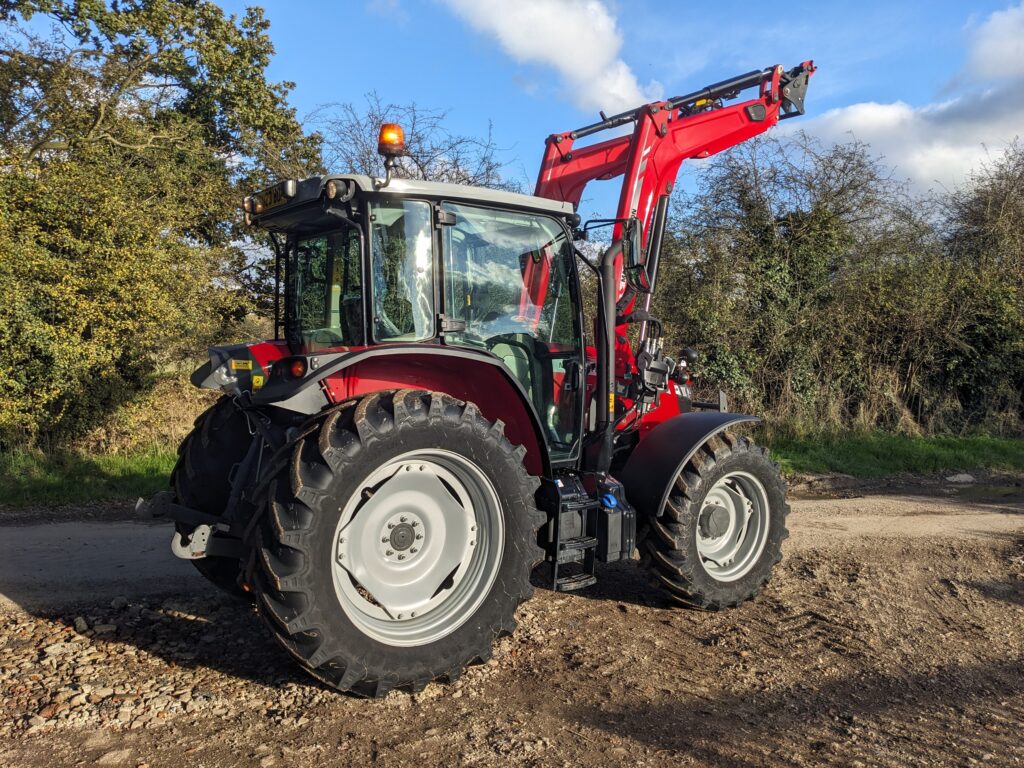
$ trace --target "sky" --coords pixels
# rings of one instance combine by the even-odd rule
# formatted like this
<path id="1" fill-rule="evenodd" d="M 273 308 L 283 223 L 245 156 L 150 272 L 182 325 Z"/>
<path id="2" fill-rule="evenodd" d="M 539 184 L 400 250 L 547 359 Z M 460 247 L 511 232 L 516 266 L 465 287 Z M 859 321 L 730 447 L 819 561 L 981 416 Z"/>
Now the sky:
<path id="1" fill-rule="evenodd" d="M 995 156 L 1024 129 L 1024 2 L 969 0 L 884 0 L 788 2 L 601 0 L 266 0 L 263 5 L 277 52 L 269 71 L 271 78 L 295 82 L 291 100 L 301 119 L 325 103 L 362 102 L 365 93 L 375 91 L 386 101 L 449 111 L 445 126 L 454 133 L 485 136 L 490 125 L 508 176 L 532 189 L 547 134 L 592 123 L 601 109 L 610 114 L 656 99 L 682 94 L 728 77 L 780 63 L 788 68 L 812 58 L 818 66 L 807 97 L 807 115 L 784 123 L 778 130 L 803 129 L 827 142 L 855 139 L 865 142 L 918 191 L 955 188 L 980 163 Z M 589 201 L 595 215 L 610 215 L 615 196 L 599 189 Z M 224 0 L 220 5 L 237 14 L 253 3 Z"/>

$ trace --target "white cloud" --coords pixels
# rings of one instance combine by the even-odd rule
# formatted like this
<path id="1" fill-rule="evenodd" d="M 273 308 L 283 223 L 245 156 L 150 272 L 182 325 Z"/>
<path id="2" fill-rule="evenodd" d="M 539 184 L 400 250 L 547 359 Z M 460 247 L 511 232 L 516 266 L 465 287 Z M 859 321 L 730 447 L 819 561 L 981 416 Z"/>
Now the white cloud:
<path id="1" fill-rule="evenodd" d="M 999 154 L 1024 129 L 1024 7 L 1024 1 L 1019 6 L 993 13 L 972 32 L 967 68 L 954 82 L 958 94 L 945 101 L 914 107 L 901 101 L 890 103 L 864 102 L 832 110 L 809 120 L 796 120 L 786 126 L 790 129 L 802 129 L 827 141 L 841 142 L 853 138 L 867 143 L 919 189 L 956 187 L 988 157 Z"/>
<path id="2" fill-rule="evenodd" d="M 622 38 L 615 18 L 603 1 L 595 0 L 442 0 L 455 12 L 476 29 L 495 38 L 506 52 L 520 62 L 549 65 L 558 71 L 577 106 L 588 111 L 603 109 L 610 113 L 624 110 L 661 97 L 662 85 L 655 81 L 642 86 L 630 68 L 620 57 Z"/>
<path id="3" fill-rule="evenodd" d="M 975 30 L 969 65 L 975 74 L 985 77 L 1024 77 L 1024 3 L 1019 6 L 995 12 Z"/>

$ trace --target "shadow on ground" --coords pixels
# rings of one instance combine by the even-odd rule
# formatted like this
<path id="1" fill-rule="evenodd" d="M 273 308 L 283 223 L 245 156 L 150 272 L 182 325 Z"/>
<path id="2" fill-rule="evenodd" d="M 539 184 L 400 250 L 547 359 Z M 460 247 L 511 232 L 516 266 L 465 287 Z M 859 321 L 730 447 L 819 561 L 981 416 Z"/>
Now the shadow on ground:
<path id="1" fill-rule="evenodd" d="M 1020 741 L 1019 723 L 1024 721 L 1024 657 L 997 662 L 945 666 L 928 673 L 886 673 L 874 670 L 834 680 L 811 681 L 793 690 L 757 691 L 714 699 L 698 698 L 683 692 L 676 698 L 635 706 L 581 707 L 577 721 L 621 738 L 633 739 L 660 750 L 683 753 L 702 764 L 740 768 L 789 764 L 792 754 L 806 753 L 808 745 L 815 756 L 812 764 L 877 765 L 961 764 L 946 762 L 955 754 L 970 757 L 968 763 L 983 761 L 1006 766 L 1024 758 L 1024 742 Z"/>

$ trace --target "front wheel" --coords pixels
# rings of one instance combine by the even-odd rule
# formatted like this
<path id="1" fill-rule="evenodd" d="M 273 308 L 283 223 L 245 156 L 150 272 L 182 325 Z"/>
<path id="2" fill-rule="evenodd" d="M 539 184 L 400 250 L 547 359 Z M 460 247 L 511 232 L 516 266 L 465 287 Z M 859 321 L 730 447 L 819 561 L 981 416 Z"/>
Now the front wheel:
<path id="1" fill-rule="evenodd" d="M 747 438 L 724 433 L 704 444 L 676 476 L 663 509 L 647 521 L 646 535 L 642 546 L 643 562 L 656 582 L 674 602 L 711 611 L 735 606 L 757 594 L 769 578 L 774 565 L 781 559 L 781 544 L 788 534 L 785 524 L 789 508 L 785 500 L 785 486 L 778 469 L 765 450 Z"/>
<path id="2" fill-rule="evenodd" d="M 440 393 L 405 390 L 370 394 L 329 410 L 293 448 L 292 461 L 277 477 L 254 544 L 250 579 L 261 613 L 281 644 L 314 676 L 339 689 L 379 697 L 394 688 L 418 690 L 436 678 L 455 679 L 468 663 L 489 658 L 494 639 L 515 629 L 514 611 L 532 592 L 528 575 L 544 554 L 536 544 L 538 528 L 546 521 L 533 502 L 538 482 L 524 471 L 522 449 L 511 446 L 499 423 L 488 422 L 473 405 Z"/>

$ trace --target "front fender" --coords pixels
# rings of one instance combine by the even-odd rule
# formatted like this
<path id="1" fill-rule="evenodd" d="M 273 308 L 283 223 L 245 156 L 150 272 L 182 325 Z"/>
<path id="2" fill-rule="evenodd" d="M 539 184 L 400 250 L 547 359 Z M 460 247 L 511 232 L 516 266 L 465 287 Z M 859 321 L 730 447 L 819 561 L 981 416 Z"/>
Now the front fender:
<path id="1" fill-rule="evenodd" d="M 700 447 L 716 434 L 736 424 L 761 421 L 756 417 L 739 414 L 715 412 L 691 412 L 678 415 L 663 422 L 651 430 L 635 448 L 617 478 L 624 486 L 628 500 L 643 515 L 659 515 L 664 506 L 675 478 Z"/>

